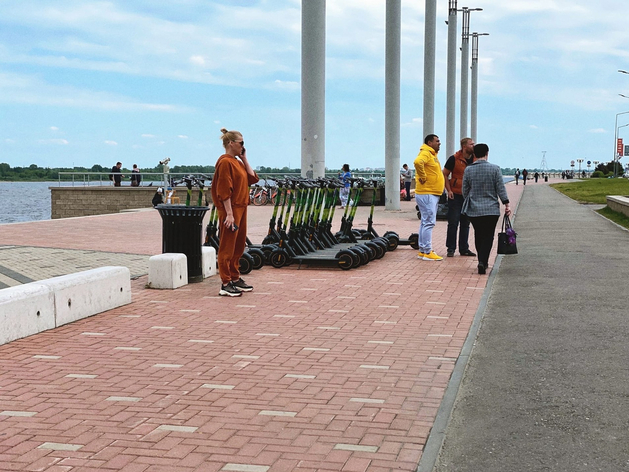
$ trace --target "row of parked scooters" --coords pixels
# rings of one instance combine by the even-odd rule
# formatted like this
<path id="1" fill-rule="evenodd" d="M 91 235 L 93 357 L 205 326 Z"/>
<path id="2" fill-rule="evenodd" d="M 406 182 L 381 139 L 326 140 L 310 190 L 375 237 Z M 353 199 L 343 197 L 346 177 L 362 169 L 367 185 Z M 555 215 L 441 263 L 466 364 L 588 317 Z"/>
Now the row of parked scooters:
<path id="1" fill-rule="evenodd" d="M 278 189 L 267 235 L 259 245 L 247 240 L 247 249 L 240 261 L 240 272 L 246 274 L 267 264 L 279 268 L 294 264 L 338 266 L 345 271 L 366 264 L 373 260 L 381 258 L 389 251 L 395 250 L 399 244 L 407 244 L 417 248 L 417 234 L 412 234 L 408 240 L 401 240 L 395 231 L 388 231 L 380 237 L 373 227 L 373 217 L 377 191 L 385 182 L 378 179 L 352 179 L 349 200 L 342 217 L 340 230 L 334 233 L 332 227 L 336 207 L 340 200 L 340 191 L 343 185 L 338 179 L 328 178 L 309 179 L 303 178 L 286 178 L 275 182 Z M 352 226 L 363 191 L 368 188 L 373 189 L 370 212 L 366 229 L 357 229 Z M 218 252 L 219 238 L 217 209 L 213 206 L 210 213 L 210 219 L 207 227 L 205 245 L 214 246 Z"/>

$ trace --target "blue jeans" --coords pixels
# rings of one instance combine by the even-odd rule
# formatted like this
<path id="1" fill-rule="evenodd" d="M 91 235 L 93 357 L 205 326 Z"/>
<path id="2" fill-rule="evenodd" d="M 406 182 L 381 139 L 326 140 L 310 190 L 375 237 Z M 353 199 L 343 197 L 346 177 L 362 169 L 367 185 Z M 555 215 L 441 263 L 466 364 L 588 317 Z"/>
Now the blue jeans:
<path id="1" fill-rule="evenodd" d="M 447 250 L 450 252 L 454 252 L 456 248 L 457 227 L 459 227 L 459 236 L 458 240 L 459 248 L 459 252 L 462 253 L 469 251 L 469 246 L 468 242 L 470 222 L 466 216 L 461 214 L 464 199 L 462 195 L 454 194 L 454 199 L 448 199 L 448 211 L 447 216 L 448 222 L 446 244 Z"/>
<path id="2" fill-rule="evenodd" d="M 432 249 L 432 231 L 436 223 L 437 206 L 440 198 L 438 195 L 430 195 L 416 194 L 415 199 L 421 215 L 421 219 L 418 236 L 418 241 L 419 251 L 423 253 L 430 253 Z"/>

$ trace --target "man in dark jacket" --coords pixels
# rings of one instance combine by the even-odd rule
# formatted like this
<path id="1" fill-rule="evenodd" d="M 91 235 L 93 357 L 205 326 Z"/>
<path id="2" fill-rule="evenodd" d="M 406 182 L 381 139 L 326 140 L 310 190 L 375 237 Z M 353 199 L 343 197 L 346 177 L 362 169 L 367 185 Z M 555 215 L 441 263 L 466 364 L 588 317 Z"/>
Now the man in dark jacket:
<path id="1" fill-rule="evenodd" d="M 463 177 L 466 167 L 473 162 L 474 141 L 470 138 L 463 138 L 461 141 L 461 149 L 448 158 L 443 170 L 443 174 L 445 179 L 445 186 L 448 196 L 448 222 L 446 242 L 447 252 L 447 257 L 453 257 L 456 249 L 457 231 L 459 227 L 459 251 L 462 256 L 476 256 L 476 254 L 470 251 L 468 242 L 470 221 L 466 216 L 461 214 L 461 210 L 463 205 L 462 187 Z"/>
<path id="2" fill-rule="evenodd" d="M 117 162 L 117 164 L 111 168 L 110 180 L 113 180 L 114 184 L 114 186 L 119 187 L 121 186 L 121 181 L 124 176 L 121 173 L 122 162 Z"/>

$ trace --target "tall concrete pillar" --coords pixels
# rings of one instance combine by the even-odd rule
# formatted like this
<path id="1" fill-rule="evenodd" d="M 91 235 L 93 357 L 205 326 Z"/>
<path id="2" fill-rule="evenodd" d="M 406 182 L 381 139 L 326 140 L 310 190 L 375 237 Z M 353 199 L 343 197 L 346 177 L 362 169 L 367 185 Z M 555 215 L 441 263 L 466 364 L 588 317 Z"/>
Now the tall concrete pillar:
<path id="1" fill-rule="evenodd" d="M 386 0 L 385 77 L 385 196 L 385 210 L 400 210 L 400 93 L 400 57 L 401 35 L 401 0 Z"/>
<path id="2" fill-rule="evenodd" d="M 457 0 L 449 0 L 448 32 L 447 53 L 447 89 L 446 108 L 446 144 L 445 148 L 446 154 L 442 159 L 444 161 L 456 151 L 455 143 L 456 97 L 456 60 L 457 38 Z"/>
<path id="3" fill-rule="evenodd" d="M 467 128 L 469 94 L 468 91 L 469 80 L 468 82 L 469 72 L 469 36 L 470 10 L 463 6 L 462 29 L 461 56 L 461 71 L 460 112 L 460 132 L 459 139 L 462 139 L 468 136 L 468 126 Z"/>
<path id="4" fill-rule="evenodd" d="M 301 85 L 301 171 L 302 177 L 315 178 L 324 176 L 325 172 L 325 18 L 326 0 L 302 0 L 302 52 Z"/>
<path id="5" fill-rule="evenodd" d="M 423 143 L 423 138 L 429 134 L 435 133 L 435 114 L 434 110 L 435 94 L 435 75 L 436 53 L 436 23 L 437 11 L 436 0 L 425 0 L 425 27 L 424 50 L 424 82 L 423 105 L 423 133 L 421 143 Z"/>

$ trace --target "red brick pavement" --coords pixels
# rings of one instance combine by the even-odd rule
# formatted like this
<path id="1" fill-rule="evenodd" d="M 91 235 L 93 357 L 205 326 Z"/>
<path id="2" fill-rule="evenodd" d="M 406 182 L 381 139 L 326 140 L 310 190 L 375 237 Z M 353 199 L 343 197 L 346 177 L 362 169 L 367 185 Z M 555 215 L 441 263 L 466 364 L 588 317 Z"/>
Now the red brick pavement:
<path id="1" fill-rule="evenodd" d="M 256 290 L 234 299 L 217 297 L 220 281 L 216 277 L 172 291 L 146 290 L 146 276 L 132 282 L 132 304 L 0 347 L 0 469 L 4 471 L 120 471 L 124 472 L 295 471 L 415 471 L 444 392 L 488 279 L 475 273 L 475 258 L 453 257 L 440 262 L 419 261 L 411 247 L 402 247 L 381 259 L 354 270 L 265 267 L 246 276 Z M 0 226 L 0 243 L 152 254 L 160 252 L 160 221 L 155 211 Z M 377 230 L 394 229 L 404 236 L 418 229 L 413 202 L 402 202 L 403 212 L 376 211 Z M 250 214 L 252 240 L 262 239 L 271 209 L 253 207 Z M 445 222 L 438 222 L 434 236 L 436 252 L 445 253 Z M 517 204 L 523 186 L 508 185 L 511 200 Z M 364 221 L 367 210 L 362 208 L 357 221 Z"/>

